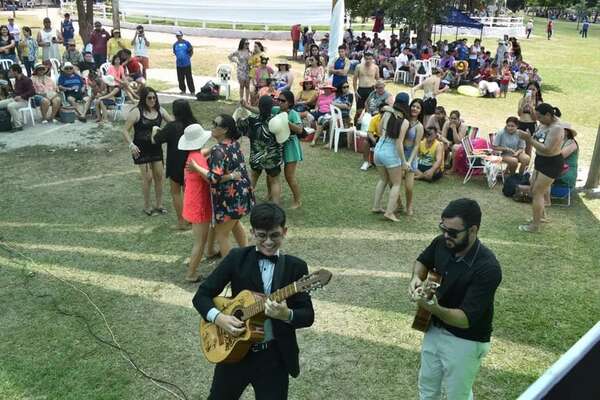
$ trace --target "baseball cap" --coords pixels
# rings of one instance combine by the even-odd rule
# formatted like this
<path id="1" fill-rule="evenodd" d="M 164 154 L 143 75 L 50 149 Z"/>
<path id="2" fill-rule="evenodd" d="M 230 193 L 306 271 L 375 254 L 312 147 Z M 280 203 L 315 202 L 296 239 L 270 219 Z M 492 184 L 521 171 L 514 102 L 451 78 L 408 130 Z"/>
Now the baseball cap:
<path id="1" fill-rule="evenodd" d="M 180 30 L 179 30 L 175 32 L 175 35 L 178 36 L 183 36 L 183 32 Z"/>

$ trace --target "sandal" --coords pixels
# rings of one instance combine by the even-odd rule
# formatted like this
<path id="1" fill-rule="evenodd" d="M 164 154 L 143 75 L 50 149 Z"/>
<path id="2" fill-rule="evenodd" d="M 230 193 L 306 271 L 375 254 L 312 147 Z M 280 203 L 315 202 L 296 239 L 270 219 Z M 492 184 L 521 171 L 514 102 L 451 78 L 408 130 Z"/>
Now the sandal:
<path id="1" fill-rule="evenodd" d="M 167 209 L 163 207 L 156 207 L 158 208 L 154 208 L 154 212 L 158 213 L 159 214 L 167 214 Z"/>
<path id="2" fill-rule="evenodd" d="M 186 275 L 185 280 L 186 282 L 191 283 L 196 283 L 202 281 L 204 278 L 205 277 L 201 274 L 196 274 L 196 275 L 189 276 L 191 275 Z"/>
<path id="3" fill-rule="evenodd" d="M 154 214 L 154 210 L 152 209 L 143 209 L 143 212 L 148 216 L 152 216 Z"/>
<path id="4" fill-rule="evenodd" d="M 539 228 L 533 228 L 531 224 L 527 224 L 523 225 L 519 225 L 518 229 L 523 232 L 532 233 L 538 233 L 540 232 Z"/>
<path id="5" fill-rule="evenodd" d="M 222 252 L 218 251 L 217 252 L 211 255 L 208 255 L 207 253 L 205 260 L 206 258 L 206 261 L 214 260 L 220 258 L 221 258 L 221 253 Z"/>

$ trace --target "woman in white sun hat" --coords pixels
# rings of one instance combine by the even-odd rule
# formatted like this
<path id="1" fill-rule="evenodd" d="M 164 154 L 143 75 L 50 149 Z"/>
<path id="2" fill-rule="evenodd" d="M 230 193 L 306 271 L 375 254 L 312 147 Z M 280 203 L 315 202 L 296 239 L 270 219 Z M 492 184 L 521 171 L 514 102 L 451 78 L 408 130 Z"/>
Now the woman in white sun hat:
<path id="1" fill-rule="evenodd" d="M 198 265 L 202 259 L 208 238 L 212 214 L 212 208 L 209 182 L 200 174 L 192 169 L 189 165 L 194 163 L 208 170 L 208 161 L 201 151 L 203 147 L 211 137 L 211 132 L 203 129 L 201 125 L 196 123 L 188 125 L 184 130 L 183 134 L 179 139 L 177 147 L 179 151 L 186 151 L 188 167 L 185 169 L 184 176 L 183 218 L 191 224 L 194 236 L 194 242 L 185 281 L 196 282 L 203 277 L 197 273 Z"/>

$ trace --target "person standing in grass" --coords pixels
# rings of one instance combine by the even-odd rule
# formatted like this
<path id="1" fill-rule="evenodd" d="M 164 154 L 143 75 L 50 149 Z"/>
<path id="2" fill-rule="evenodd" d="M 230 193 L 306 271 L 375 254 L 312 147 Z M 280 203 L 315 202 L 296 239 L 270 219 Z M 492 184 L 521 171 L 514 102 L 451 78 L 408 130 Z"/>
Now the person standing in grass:
<path id="1" fill-rule="evenodd" d="M 144 28 L 141 24 L 136 27 L 136 32 L 131 42 L 134 50 L 134 54 L 142 65 L 143 69 L 144 78 L 146 78 L 146 74 L 149 67 L 149 51 L 150 43 L 145 35 Z"/>
<path id="2" fill-rule="evenodd" d="M 170 181 L 170 190 L 173 204 L 176 214 L 178 222 L 177 228 L 180 230 L 188 229 L 188 225 L 182 216 L 183 205 L 184 172 L 186 161 L 188 157 L 187 151 L 178 148 L 178 144 L 187 127 L 198 123 L 192 112 L 189 102 L 184 99 L 176 99 L 172 105 L 172 109 L 174 121 L 168 122 L 162 129 L 158 126 L 153 127 L 151 140 L 153 144 L 158 144 L 167 143 L 166 176 Z"/>
<path id="3" fill-rule="evenodd" d="M 240 219 L 249 213 L 254 205 L 254 194 L 249 176 L 246 169 L 245 159 L 240 147 L 239 140 L 241 134 L 237 127 L 235 120 L 230 115 L 220 114 L 213 120 L 212 137 L 219 143 L 210 150 L 208 168 L 201 166 L 192 159 L 187 165 L 188 170 L 198 173 L 210 182 L 213 211 L 213 216 L 215 224 L 215 238 L 219 245 L 221 255 L 226 258 L 231 248 L 228 238 L 229 234 L 233 234 L 240 247 L 247 247 L 247 237 Z"/>
<path id="4" fill-rule="evenodd" d="M 162 126 L 164 122 L 174 121 L 172 117 L 164 108 L 160 107 L 159 101 L 156 91 L 148 86 L 141 91 L 138 105 L 130 111 L 127 117 L 123 131 L 123 136 L 128 144 L 135 165 L 138 165 L 141 173 L 144 204 L 143 212 L 149 216 L 168 213 L 163 204 L 163 154 L 161 145 L 151 143 L 151 134 L 154 126 Z M 154 183 L 156 201 L 154 209 L 150 205 L 150 191 L 152 183 Z M 133 127 L 134 133 L 133 138 L 129 135 Z"/>
<path id="5" fill-rule="evenodd" d="M 69 13 L 65 13 L 64 15 L 64 19 L 65 20 L 61 21 L 61 26 L 60 31 L 64 41 L 65 45 L 70 40 L 74 40 L 74 33 L 75 31 L 72 20 L 70 19 L 70 15 Z"/>
<path id="6" fill-rule="evenodd" d="M 414 99 L 410 105 L 408 121 L 409 121 L 409 126 L 401 143 L 399 154 L 402 161 L 403 178 L 404 182 L 406 199 L 406 215 L 410 216 L 413 215 L 413 196 L 414 180 L 415 174 L 418 170 L 418 154 L 419 146 L 423 137 L 424 130 L 423 126 L 424 110 L 425 106 L 421 99 Z"/>
<path id="7" fill-rule="evenodd" d="M 191 66 L 191 58 L 193 55 L 193 47 L 189 41 L 183 39 L 183 31 L 176 31 L 176 41 L 173 45 L 173 53 L 176 58 L 176 66 L 179 88 L 182 94 L 186 94 L 186 81 L 190 94 L 195 95 L 195 89 Z"/>
<path id="8" fill-rule="evenodd" d="M 565 134 L 564 127 L 559 120 L 561 113 L 559 109 L 547 103 L 542 103 L 536 107 L 535 112 L 540 125 L 533 137 L 527 132 L 519 131 L 520 138 L 537 150 L 534 162 L 534 172 L 531 178 L 532 208 L 533 218 L 530 223 L 517 227 L 521 231 L 531 233 L 540 232 L 541 224 L 545 219 L 545 202 L 553 182 L 563 174 L 564 160 L 561 150 Z"/>
<path id="9" fill-rule="evenodd" d="M 502 278 L 501 267 L 493 252 L 477 239 L 481 223 L 481 209 L 475 200 L 461 198 L 450 202 L 442 213 L 439 227 L 441 232 L 417 258 L 409 285 L 409 295 L 419 306 L 432 314 L 431 323 L 423 338 L 421 353 L 421 363 L 418 381 L 419 399 L 424 400 L 442 400 L 442 385 L 449 400 L 465 400 L 473 398 L 472 388 L 482 360 L 489 351 L 494 311 L 494 296 Z M 426 277 L 431 270 L 443 276 L 440 286 L 430 301 L 425 297 Z"/>
<path id="10" fill-rule="evenodd" d="M 37 59 L 37 52 L 38 46 L 36 40 L 32 38 L 32 33 L 31 28 L 26 26 L 27 27 L 23 27 L 23 39 L 20 41 L 19 46 L 21 49 L 21 54 L 22 60 L 26 70 L 28 77 L 31 77 L 34 66 Z"/>
<path id="11" fill-rule="evenodd" d="M 284 254 L 280 250 L 287 234 L 286 215 L 280 207 L 271 203 L 261 203 L 254 208 L 250 216 L 250 222 L 256 245 L 233 250 L 207 278 L 199 287 L 193 299 L 193 305 L 204 320 L 212 322 L 229 335 L 238 336 L 244 333 L 244 323 L 234 316 L 220 312 L 215 306 L 213 298 L 221 293 L 227 285 L 231 284 L 232 295 L 236 296 L 243 289 L 268 295 L 294 282 L 308 274 L 307 264 L 299 258 Z M 267 300 L 265 306 L 264 340 L 258 343 L 253 344 L 250 350 L 238 363 L 220 363 L 215 366 L 210 392 L 208 396 L 208 400 L 238 400 L 248 385 L 252 385 L 257 399 L 283 400 L 288 398 L 289 376 L 298 377 L 300 372 L 298 344 L 296 338 L 296 329 L 310 327 L 314 321 L 314 311 L 309 293 L 301 292 L 290 297 L 285 301 L 278 302 Z"/>
<path id="12" fill-rule="evenodd" d="M 246 38 L 242 38 L 239 43 L 237 51 L 234 52 L 228 56 L 229 61 L 236 64 L 236 71 L 238 82 L 240 86 L 240 100 L 250 101 L 250 67 L 249 62 L 251 55 L 249 48 L 250 44 Z"/>
<path id="13" fill-rule="evenodd" d="M 202 259 L 209 236 L 210 226 L 212 218 L 212 207 L 210 193 L 210 186 L 207 180 L 191 168 L 187 168 L 184 174 L 185 180 L 185 194 L 182 199 L 180 191 L 182 186 L 177 184 L 179 191 L 177 195 L 179 203 L 176 208 L 180 213 L 180 224 L 186 221 L 191 223 L 194 236 L 194 243 L 185 280 L 189 282 L 198 282 L 203 276 L 197 273 L 197 269 Z M 169 138 L 169 146 L 173 145 L 178 146 L 172 151 L 185 156 L 177 158 L 177 162 L 183 160 L 184 164 L 193 162 L 204 168 L 208 168 L 208 162 L 201 149 L 211 137 L 210 131 L 205 131 L 198 123 L 190 123 L 181 133 L 171 128 Z M 183 123 L 195 120 L 186 100 L 178 99 L 173 103 L 173 110 L 176 120 L 171 127 L 181 127 Z M 186 121 L 176 121 L 183 110 Z M 179 102 L 177 106 L 178 110 L 176 113 L 175 102 Z M 162 134 L 165 130 L 158 132 Z M 175 195 L 173 199 L 175 206 Z"/>
<path id="14" fill-rule="evenodd" d="M 92 45 L 92 52 L 96 65 L 99 66 L 107 62 L 107 46 L 109 39 L 110 41 L 111 36 L 102 26 L 101 22 L 97 21 L 94 24 L 94 28 L 90 35 L 89 41 Z"/>

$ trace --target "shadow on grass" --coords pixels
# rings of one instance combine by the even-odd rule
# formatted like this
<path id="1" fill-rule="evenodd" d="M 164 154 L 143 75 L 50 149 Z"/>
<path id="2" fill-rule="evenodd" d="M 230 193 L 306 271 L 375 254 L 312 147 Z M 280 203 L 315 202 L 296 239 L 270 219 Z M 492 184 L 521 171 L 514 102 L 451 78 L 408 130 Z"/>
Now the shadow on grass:
<path id="1" fill-rule="evenodd" d="M 114 350 L 100 345 L 87 334 L 83 325 L 75 319 L 56 313 L 48 298 L 33 298 L 19 286 L 1 294 L 4 303 L 11 311 L 0 316 L 2 327 L 0 349 L 9 356 L 3 359 L 2 372 L 14 388 L 20 388 L 24 396 L 69 399 L 94 398 L 133 398 L 156 399 L 164 398 L 165 394 L 140 377 Z M 290 399 L 331 399 L 336 398 L 363 399 L 367 390 L 371 399 L 416 398 L 416 379 L 419 362 L 419 348 L 408 349 L 353 337 L 354 332 L 367 327 L 346 328 L 338 334 L 319 331 L 318 323 L 327 323 L 327 315 L 317 313 L 317 326 L 299 331 L 302 375 L 291 382 Z M 177 384 L 185 390 L 190 398 L 205 398 L 211 379 L 213 366 L 205 362 L 198 347 L 197 325 L 200 318 L 192 308 L 165 304 L 141 297 L 73 282 L 90 294 L 92 298 L 104 311 L 119 341 L 147 373 Z M 531 375 L 484 367 L 474 388 L 480 398 L 513 398 L 535 378 Z M 98 317 L 80 294 L 38 273 L 30 283 L 32 292 L 53 295 L 60 306 L 70 312 L 85 315 L 92 320 L 93 330 L 106 338 L 106 332 Z M 22 279 L 18 271 L 8 270 L 4 276 L 7 281 L 18 281 Z"/>

